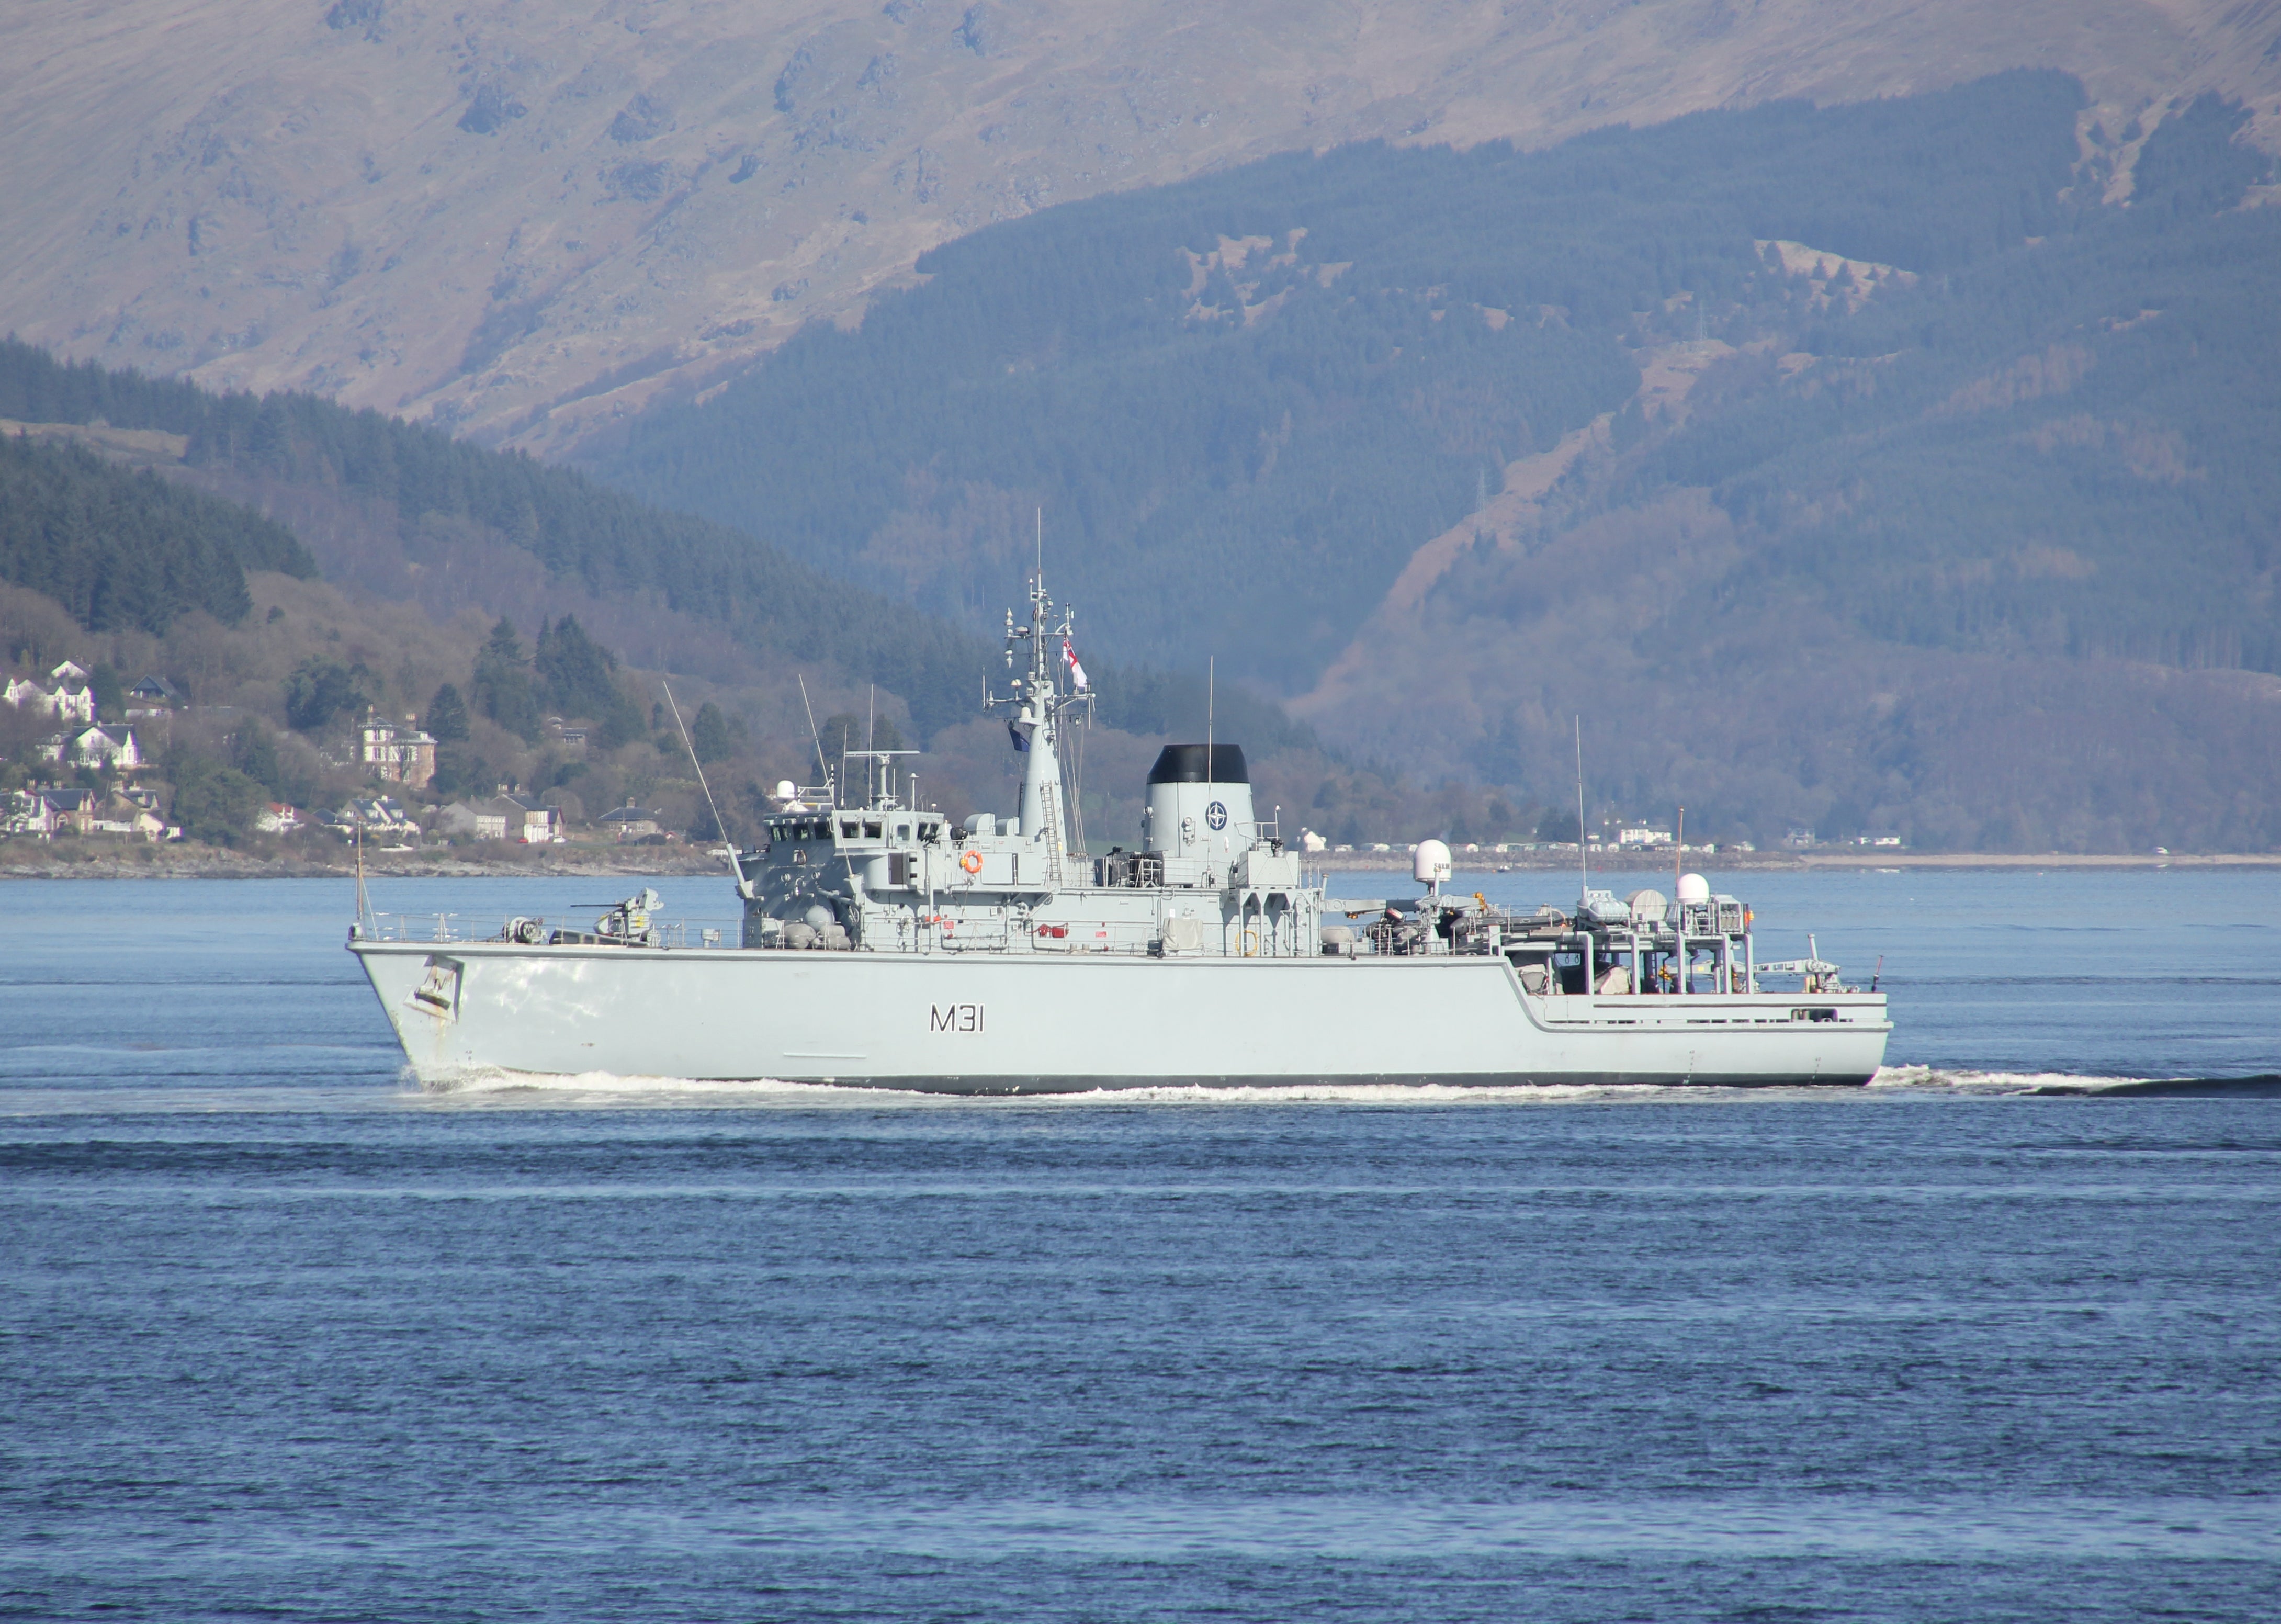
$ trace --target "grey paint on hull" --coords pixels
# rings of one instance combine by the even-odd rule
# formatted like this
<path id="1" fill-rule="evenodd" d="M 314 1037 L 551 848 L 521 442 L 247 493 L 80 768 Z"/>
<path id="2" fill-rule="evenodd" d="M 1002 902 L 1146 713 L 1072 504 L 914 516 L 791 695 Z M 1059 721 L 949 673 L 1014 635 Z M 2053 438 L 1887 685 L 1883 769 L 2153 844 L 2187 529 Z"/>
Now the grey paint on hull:
<path id="1" fill-rule="evenodd" d="M 1613 1084 L 1751 1086 L 1867 1082 L 1877 1071 L 1890 1029 L 1881 994 L 1535 997 L 1504 959 L 1492 956 L 1376 959 L 1156 958 L 1052 952 L 890 954 L 360 942 L 351 942 L 422 1082 L 439 1086 L 473 1071 L 806 1081 L 973 1094 L 1179 1087 L 1227 1087 L 1373 1083 L 1474 1086 Z"/>

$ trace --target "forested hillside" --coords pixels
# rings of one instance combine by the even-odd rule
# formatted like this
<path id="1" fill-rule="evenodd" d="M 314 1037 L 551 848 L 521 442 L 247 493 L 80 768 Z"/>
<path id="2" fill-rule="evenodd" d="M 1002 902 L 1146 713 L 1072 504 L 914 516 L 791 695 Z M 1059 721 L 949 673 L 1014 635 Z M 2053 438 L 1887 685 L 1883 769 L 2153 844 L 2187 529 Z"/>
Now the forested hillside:
<path id="1" fill-rule="evenodd" d="M 677 829 L 700 826 L 660 682 L 672 676 L 729 799 L 722 816 L 747 839 L 766 784 L 816 776 L 809 700 L 826 738 L 915 739 L 930 800 L 959 812 L 1007 803 L 1012 760 L 1003 727 L 976 722 L 989 648 L 973 634 L 824 576 L 723 527 L 653 510 L 576 475 L 301 396 L 214 396 L 182 384 L 56 361 L 27 345 L 0 344 L 0 416 L 21 427 L 0 439 L 0 675 L 38 677 L 66 657 L 111 674 L 166 676 L 195 705 L 164 732 L 166 784 L 229 768 L 238 817 L 192 819 L 205 838 L 240 839 L 259 798 L 334 800 L 364 786 L 347 735 L 367 708 L 422 717 L 441 741 L 437 781 L 417 801 L 478 793 L 508 781 L 569 800 L 630 796 L 665 809 Z M 1103 725 L 1089 737 L 1097 770 L 1073 801 L 1103 841 L 1131 839 L 1144 764 L 1163 734 L 1202 730 L 1208 700 L 1202 677 L 1092 660 Z M 1383 818 L 1403 803 L 1393 785 L 1325 758 L 1308 727 L 1235 686 L 1218 692 L 1219 727 L 1252 746 L 1271 791 L 1294 805 L 1334 777 L 1345 799 Z M 11 712 L 12 739 L 0 741 L 0 789 L 41 771 L 27 753 L 46 724 Z M 1009 567 L 994 590 L 1017 598 L 1020 572 Z"/>
<path id="2" fill-rule="evenodd" d="M 838 666 L 899 696 L 924 737 L 972 716 L 989 657 L 988 642 L 927 612 L 847 584 L 738 530 L 653 507 L 519 452 L 496 452 L 370 411 L 352 411 L 305 394 L 214 394 L 182 383 L 57 360 L 35 347 L 0 339 L 0 420 L 164 430 L 187 437 L 183 463 L 249 495 L 330 491 L 376 510 L 383 526 L 404 532 L 404 567 L 416 575 L 465 537 L 511 546 L 536 558 L 549 576 L 601 599 L 653 600 L 677 615 L 720 626 L 747 649 Z M 66 597 L 48 582 L 80 581 L 83 599 L 143 602 L 143 576 L 214 549 L 225 569 L 233 547 L 247 567 L 309 574 L 314 568 L 287 530 L 232 504 L 217 504 L 144 476 L 115 471 L 81 450 L 35 449 L 25 455 L 101 476 L 104 487 L 170 504 L 171 524 L 151 531 L 137 519 L 115 541 L 63 549 L 38 579 L 0 553 L 0 577 Z M 1088 662 L 1110 724 L 1148 734 L 1200 728 L 1206 703 L 1202 679 L 1188 671 L 1160 672 L 1102 657 Z M 1312 746 L 1312 731 L 1238 686 L 1220 692 L 1221 715 L 1261 750 Z M 1018 598 L 1025 564 L 1017 555 L 974 586 L 995 604 Z M 227 622 L 244 611 L 243 582 L 219 577 L 205 607 Z M 441 598 L 429 606 L 449 615 L 462 604 Z"/>
<path id="3" fill-rule="evenodd" d="M 1772 105 L 1589 135 L 1546 152 L 1354 148 L 1276 159 L 1171 188 L 1090 201 L 982 232 L 923 257 L 924 286 L 879 302 L 858 332 L 818 329 L 712 395 L 639 420 L 594 465 L 614 482 L 731 522 L 766 514 L 772 540 L 825 569 L 979 619 L 970 580 L 1028 549 L 1032 506 L 1044 506 L 1048 556 L 1123 654 L 1194 661 L 1207 653 L 1286 692 L 1333 739 L 1407 769 L 1549 792 L 1577 713 L 1603 723 L 1601 799 L 1612 808 L 1690 801 L 1714 829 L 1775 839 L 1789 824 L 1891 824 L 1927 843 L 2019 845 L 2281 839 L 2262 812 L 2281 789 L 2235 759 L 2266 702 L 2256 684 L 2163 690 L 2145 672 L 2281 669 L 2273 574 L 2281 529 L 2281 213 L 2240 205 L 2269 166 L 2238 138 L 2242 112 L 2207 97 L 2116 142 L 2078 122 L 2082 91 L 2059 74 L 2015 72 L 1938 94 L 1852 106 Z M 2053 760 L 1998 793 L 1994 759 L 2075 730 L 2095 693 L 2120 783 L 2135 758 L 2194 781 L 2188 799 L 2121 808 L 2084 756 Z M 1933 720 L 1968 658 L 1977 701 Z M 2014 726 L 2027 694 L 2048 724 Z"/>
<path id="4" fill-rule="evenodd" d="M 0 435 L 0 579 L 50 595 L 91 630 L 132 627 L 159 634 L 185 609 L 201 608 L 226 624 L 241 621 L 252 606 L 244 578 L 247 568 L 273 570 L 306 578 L 316 572 L 308 553 L 287 529 L 232 503 L 163 482 L 150 472 L 126 470 L 80 446 L 39 445 L 22 436 Z"/>
<path id="5" fill-rule="evenodd" d="M 920 258 L 927 286 L 879 302 L 857 333 L 816 328 L 711 399 L 643 418 L 599 469 L 647 498 L 751 526 L 818 566 L 981 617 L 991 605 L 967 587 L 978 566 L 1025 544 L 1032 504 L 1046 507 L 1052 558 L 1085 600 L 1114 611 L 1119 653 L 1189 661 L 1213 647 L 1231 667 L 1302 689 L 1352 635 L 1418 546 L 1499 488 L 1504 466 L 1624 406 L 1640 382 L 1633 346 L 1714 311 L 1719 334 L 1798 317 L 1797 289 L 1767 272 L 1754 242 L 1782 238 L 1931 273 L 1965 267 L 2061 222 L 2081 91 L 2060 75 L 2019 73 L 1933 97 L 1821 111 L 1790 104 L 1586 137 L 1545 153 L 1359 147 L 1272 160 L 1177 187 L 1094 200 L 979 233 Z"/>
<path id="6" fill-rule="evenodd" d="M 642 504 L 519 453 L 491 452 L 371 411 L 351 411 L 307 394 L 220 394 L 88 365 L 64 366 L 37 349 L 11 341 L 0 344 L 0 416 L 23 421 L 159 429 L 188 437 L 187 465 L 247 480 L 332 488 L 429 530 L 470 524 L 533 555 L 549 573 L 596 594 L 652 595 L 674 612 L 723 624 L 743 642 L 842 665 L 903 695 L 929 730 L 965 715 L 983 671 L 981 645 L 928 615 L 843 586 L 740 533 Z"/>

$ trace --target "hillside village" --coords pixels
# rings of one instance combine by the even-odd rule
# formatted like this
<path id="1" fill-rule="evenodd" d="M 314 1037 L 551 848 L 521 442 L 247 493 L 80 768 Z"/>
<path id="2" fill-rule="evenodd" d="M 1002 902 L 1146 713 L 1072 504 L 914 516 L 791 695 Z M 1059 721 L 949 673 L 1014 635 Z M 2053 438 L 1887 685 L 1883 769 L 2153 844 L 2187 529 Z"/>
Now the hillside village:
<path id="1" fill-rule="evenodd" d="M 168 769 L 174 735 L 220 725 L 249 736 L 260 723 L 230 706 L 195 708 L 176 683 L 151 674 L 122 689 L 108 668 L 65 660 L 41 672 L 11 674 L 1 686 L 0 839 L 43 842 L 115 839 L 158 844 L 199 838 L 233 844 L 248 839 L 362 841 L 376 851 L 468 846 L 674 845 L 684 838 L 673 812 L 627 803 L 587 822 L 576 795 L 553 791 L 537 797 L 501 783 L 491 794 L 443 795 L 437 792 L 438 739 L 410 715 L 398 722 L 373 706 L 337 737 L 342 748 L 317 752 L 332 777 L 366 780 L 359 791 L 305 806 L 248 794 L 257 781 L 237 769 Z M 586 731 L 550 715 L 544 723 L 559 746 L 575 753 L 584 746 Z"/>
<path id="2" fill-rule="evenodd" d="M 27 782 L 9 786 L 0 808 L 0 835 L 50 839 L 58 834 L 132 836 L 152 841 L 182 839 L 182 830 L 165 820 L 159 793 L 135 782 L 149 765 L 135 724 L 150 712 L 123 708 L 117 717 L 98 720 L 98 700 L 88 669 L 67 659 L 47 672 L 45 684 L 29 677 L 10 677 L 0 693 L 19 723 L 44 722 L 55 730 L 35 737 L 29 760 L 13 769 Z M 173 693 L 172 686 L 155 677 L 137 684 L 127 697 L 144 703 Z M 41 769 L 58 775 L 51 778 L 31 776 Z"/>
<path id="3" fill-rule="evenodd" d="M 44 669 L 10 674 L 0 690 L 0 839 L 8 842 L 202 842 L 284 853 L 361 845 L 368 853 L 670 847 L 716 838 L 710 816 L 685 794 L 669 793 L 661 806 L 625 799 L 591 813 L 575 786 L 611 774 L 599 726 L 578 718 L 534 713 L 545 783 L 472 781 L 468 749 L 476 730 L 520 701 L 502 662 L 512 651 L 512 629 L 495 627 L 473 715 L 453 684 L 439 684 L 425 714 L 390 715 L 374 702 L 352 708 L 354 715 L 314 717 L 315 739 L 303 739 L 240 705 L 195 705 L 176 681 L 151 673 L 124 687 L 112 668 L 66 659 Z M 1567 859 L 1579 850 L 1574 829 L 1548 816 L 1536 839 L 1457 840 L 1455 849 L 1467 863 L 1484 867 Z M 1610 815 L 1585 831 L 1584 851 L 1597 860 L 1640 859 L 1681 850 L 1670 828 Z M 1326 862 L 1391 862 L 1417 848 L 1415 841 L 1334 841 L 1302 824 L 1297 846 Z M 765 790 L 754 777 L 730 773 L 738 815 L 730 833 L 748 836 L 754 816 L 794 803 L 802 793 L 787 778 Z M 739 731 L 716 704 L 701 704 L 684 749 L 729 765 Z M 285 684 L 284 708 L 310 721 L 324 677 L 300 671 Z M 280 800 L 267 792 L 313 762 L 321 769 L 299 800 Z M 1686 842 L 1687 854 L 1747 855 L 1751 842 Z M 1879 832 L 1854 838 L 1848 846 L 1898 847 L 1899 836 Z M 1792 829 L 1784 846 L 1799 850 L 1817 845 L 1812 830 Z M 856 719 L 835 714 L 829 724 L 847 745 Z M 681 742 L 663 738 L 640 742 L 653 754 Z M 550 628 L 552 645 L 576 634 Z M 226 754 L 227 767 L 200 749 Z"/>

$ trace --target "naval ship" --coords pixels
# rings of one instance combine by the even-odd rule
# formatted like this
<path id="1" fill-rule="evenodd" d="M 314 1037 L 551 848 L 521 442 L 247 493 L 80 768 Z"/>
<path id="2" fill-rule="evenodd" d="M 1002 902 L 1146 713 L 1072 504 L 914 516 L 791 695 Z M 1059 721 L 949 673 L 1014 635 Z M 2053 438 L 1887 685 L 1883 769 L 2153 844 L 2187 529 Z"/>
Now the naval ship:
<path id="1" fill-rule="evenodd" d="M 757 847 L 723 850 L 743 910 L 738 941 L 709 930 L 693 945 L 657 919 L 658 895 L 646 888 L 582 927 L 516 916 L 488 940 L 461 940 L 445 919 L 425 931 L 360 912 L 348 940 L 423 1086 L 445 1088 L 470 1076 L 603 1074 L 715 1081 L 773 1080 L 970 1094 L 1343 1084 L 1469 1086 L 1867 1084 L 1877 1071 L 1891 1028 L 1883 994 L 1846 986 L 1836 963 L 1755 960 L 1751 909 L 1687 873 L 1670 895 L 1581 887 L 1575 905 L 1513 911 L 1451 889 L 1448 846 L 1420 843 L 1411 897 L 1339 899 L 1256 808 L 1242 748 L 1214 740 L 1165 746 L 1148 774 L 1139 847 L 1091 856 L 1071 837 L 1063 743 L 1093 700 L 1072 645 L 1073 616 L 1047 597 L 1041 574 L 1032 581 L 1028 624 L 1007 623 L 1008 693 L 983 699 L 1005 717 L 1024 771 L 1017 809 L 953 820 L 926 807 L 885 752 L 867 752 L 865 793 L 783 786 Z"/>

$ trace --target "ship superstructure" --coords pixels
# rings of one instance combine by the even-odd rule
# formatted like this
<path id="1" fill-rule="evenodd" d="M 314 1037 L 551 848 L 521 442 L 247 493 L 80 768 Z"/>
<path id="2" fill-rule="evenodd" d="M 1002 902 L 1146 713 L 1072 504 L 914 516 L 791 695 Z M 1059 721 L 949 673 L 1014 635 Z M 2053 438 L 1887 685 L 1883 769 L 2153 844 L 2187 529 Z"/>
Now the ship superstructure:
<path id="1" fill-rule="evenodd" d="M 1312 956 L 1318 945 L 1324 893 L 1303 878 L 1300 859 L 1256 813 L 1244 753 L 1233 744 L 1167 745 L 1148 776 L 1141 849 L 1095 857 L 1073 847 L 1064 808 L 1071 803 L 1062 748 L 1069 714 L 1091 703 L 1089 692 L 1064 685 L 1061 673 L 1074 662 L 1052 652 L 1072 630 L 1039 585 L 1033 588 L 1030 624 L 1008 626 L 1010 693 L 984 702 L 1003 712 L 1023 774 L 1016 814 L 973 814 L 955 826 L 939 814 L 902 804 L 890 757 L 870 762 L 872 788 L 862 808 L 799 806 L 765 819 L 766 842 L 737 856 L 746 947 L 938 954 Z"/>
<path id="2" fill-rule="evenodd" d="M 1576 907 L 1517 912 L 1450 889 L 1450 853 L 1438 840 L 1419 847 L 1411 897 L 1336 899 L 1256 808 L 1241 748 L 1215 740 L 1164 746 L 1149 773 L 1140 846 L 1094 856 L 1073 833 L 1066 731 L 1092 702 L 1071 644 L 1072 623 L 1033 580 L 1027 624 L 1008 623 L 1008 692 L 984 701 L 1003 715 L 1023 770 L 1017 811 L 953 821 L 919 802 L 889 753 L 861 752 L 866 793 L 845 805 L 849 758 L 816 790 L 784 785 L 758 847 L 731 854 L 743 913 L 740 940 L 686 942 L 653 924 L 654 893 L 627 900 L 585 930 L 518 917 L 491 941 L 414 941 L 361 924 L 351 939 L 419 1075 L 433 1083 L 474 1070 L 818 1081 L 955 1092 L 1009 1093 L 1153 1086 L 1381 1082 L 1473 1084 L 1867 1082 L 1890 1032 L 1883 994 L 1852 989 L 1821 959 L 1757 963 L 1750 909 L 1686 874 L 1673 895 L 1585 889 Z"/>

